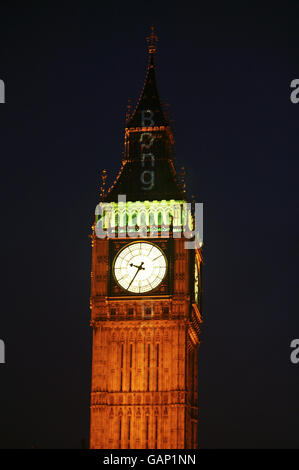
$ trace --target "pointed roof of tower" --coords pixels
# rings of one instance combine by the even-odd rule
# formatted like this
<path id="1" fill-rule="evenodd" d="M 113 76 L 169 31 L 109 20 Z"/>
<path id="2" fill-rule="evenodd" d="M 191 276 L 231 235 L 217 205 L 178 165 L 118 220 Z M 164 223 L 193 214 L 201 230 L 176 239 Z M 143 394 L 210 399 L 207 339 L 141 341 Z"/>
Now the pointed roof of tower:
<path id="1" fill-rule="evenodd" d="M 158 39 L 152 26 L 150 35 L 147 39 L 149 56 L 149 61 L 144 86 L 134 111 L 130 116 L 130 106 L 127 110 L 127 119 L 125 133 L 125 146 L 120 170 L 115 180 L 102 198 L 106 202 L 117 201 L 120 194 L 126 195 L 128 201 L 175 199 L 180 200 L 185 199 L 185 191 L 178 179 L 174 162 L 174 154 L 173 150 L 174 140 L 171 127 L 162 107 L 157 88 L 154 59 L 156 51 L 156 44 Z"/>
<path id="2" fill-rule="evenodd" d="M 155 63 L 154 59 L 157 47 L 158 38 L 152 25 L 151 30 L 151 34 L 146 39 L 148 44 L 149 60 L 145 79 L 144 86 L 134 111 L 127 121 L 126 127 L 129 128 L 142 127 L 142 111 L 151 110 L 155 113 L 155 126 L 167 126 L 169 123 L 164 113 L 158 92 L 156 78 Z"/>

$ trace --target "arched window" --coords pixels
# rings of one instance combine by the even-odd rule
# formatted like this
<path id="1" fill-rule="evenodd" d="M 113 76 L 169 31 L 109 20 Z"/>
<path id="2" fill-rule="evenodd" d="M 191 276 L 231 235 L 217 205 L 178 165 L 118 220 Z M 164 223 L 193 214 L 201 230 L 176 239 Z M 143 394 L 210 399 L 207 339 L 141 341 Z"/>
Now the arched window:
<path id="1" fill-rule="evenodd" d="M 145 227 L 147 225 L 146 220 L 146 213 L 144 212 L 143 211 L 140 215 L 140 225 L 141 227 Z"/>
<path id="2" fill-rule="evenodd" d="M 162 214 L 160 211 L 158 214 L 158 226 L 161 226 L 163 222 L 163 219 Z"/>
<path id="3" fill-rule="evenodd" d="M 136 226 L 137 224 L 137 212 L 135 212 L 132 214 L 131 223 L 132 226 Z"/>
<path id="4" fill-rule="evenodd" d="M 166 223 L 168 227 L 170 227 L 172 222 L 172 216 L 170 210 L 168 210 L 166 214 Z"/>
<path id="5" fill-rule="evenodd" d="M 151 211 L 150 214 L 149 221 L 149 225 L 151 226 L 155 225 L 155 213 Z"/>
<path id="6" fill-rule="evenodd" d="M 116 228 L 118 226 L 119 218 L 118 212 L 115 212 L 114 223 Z"/>

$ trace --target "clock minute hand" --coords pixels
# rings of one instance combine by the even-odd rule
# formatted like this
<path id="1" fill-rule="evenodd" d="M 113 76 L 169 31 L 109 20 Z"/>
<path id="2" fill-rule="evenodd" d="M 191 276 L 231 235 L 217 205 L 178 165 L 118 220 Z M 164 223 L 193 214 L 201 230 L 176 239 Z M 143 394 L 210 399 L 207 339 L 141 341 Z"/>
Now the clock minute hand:
<path id="1" fill-rule="evenodd" d="M 133 266 L 137 268 L 137 270 L 135 274 L 127 288 L 128 289 L 131 285 L 138 273 L 141 269 L 146 269 L 141 266 L 145 263 L 143 262 L 141 262 L 140 266 L 136 266 L 131 263 L 130 266 Z"/>

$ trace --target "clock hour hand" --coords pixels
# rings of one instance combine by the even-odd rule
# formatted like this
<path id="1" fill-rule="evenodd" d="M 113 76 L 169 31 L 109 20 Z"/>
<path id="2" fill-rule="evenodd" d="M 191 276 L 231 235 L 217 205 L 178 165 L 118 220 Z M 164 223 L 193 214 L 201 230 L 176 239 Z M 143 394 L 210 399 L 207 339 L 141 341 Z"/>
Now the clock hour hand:
<path id="1" fill-rule="evenodd" d="M 137 270 L 143 269 L 144 271 L 145 268 L 141 266 L 145 263 L 143 262 L 142 261 L 140 266 L 137 266 L 132 263 L 130 263 L 131 268 L 132 267 L 135 267 L 139 269 Z"/>

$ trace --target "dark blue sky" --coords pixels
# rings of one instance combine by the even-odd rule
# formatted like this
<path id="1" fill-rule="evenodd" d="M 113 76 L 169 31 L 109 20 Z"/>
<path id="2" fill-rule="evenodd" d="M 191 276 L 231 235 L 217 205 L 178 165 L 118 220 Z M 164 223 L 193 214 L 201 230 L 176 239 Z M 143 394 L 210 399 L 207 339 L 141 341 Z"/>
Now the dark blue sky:
<path id="1" fill-rule="evenodd" d="M 88 237 L 98 196 L 100 171 L 105 167 L 111 180 L 118 170 L 123 149 L 125 112 L 128 98 L 135 102 L 142 88 L 147 62 L 145 38 L 153 22 L 158 32 L 157 79 L 162 102 L 168 102 L 175 133 L 177 168 L 185 165 L 187 188 L 204 206 L 204 321 L 199 366 L 200 388 L 200 444 L 201 448 L 222 447 L 299 447 L 298 419 L 299 365 L 290 364 L 290 341 L 299 337 L 298 304 L 298 150 L 299 106 L 290 102 L 290 82 L 299 76 L 299 10 L 295 3 L 284 2 L 279 9 L 274 3 L 257 8 L 231 3 L 224 8 L 214 3 L 209 10 L 198 2 L 190 2 L 183 8 L 181 2 L 136 3 L 114 2 L 105 6 L 88 1 L 79 6 L 63 3 L 56 7 L 1 7 L 0 32 L 0 78 L 5 81 L 7 103 L 0 106 L 0 140 L 2 209 L 1 242 L 2 249 L 0 338 L 6 342 L 7 365 L 0 365 L 0 448 L 32 447 L 51 448 L 78 448 L 82 438 L 88 439 L 91 350 L 91 331 L 89 324 L 90 241 Z"/>

